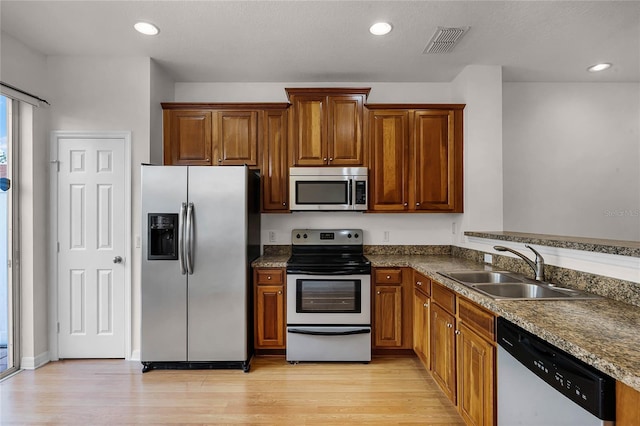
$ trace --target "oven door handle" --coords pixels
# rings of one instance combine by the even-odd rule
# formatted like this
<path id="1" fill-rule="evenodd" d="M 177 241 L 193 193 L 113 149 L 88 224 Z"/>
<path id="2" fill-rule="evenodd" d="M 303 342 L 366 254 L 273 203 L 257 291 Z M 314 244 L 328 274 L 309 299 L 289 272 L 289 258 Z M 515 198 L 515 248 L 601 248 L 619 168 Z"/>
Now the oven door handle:
<path id="1" fill-rule="evenodd" d="M 335 336 L 348 335 L 367 334 L 371 333 L 371 328 L 354 329 L 343 331 L 323 331 L 303 329 L 293 328 L 288 328 L 288 333 L 309 335 L 324 336 Z"/>

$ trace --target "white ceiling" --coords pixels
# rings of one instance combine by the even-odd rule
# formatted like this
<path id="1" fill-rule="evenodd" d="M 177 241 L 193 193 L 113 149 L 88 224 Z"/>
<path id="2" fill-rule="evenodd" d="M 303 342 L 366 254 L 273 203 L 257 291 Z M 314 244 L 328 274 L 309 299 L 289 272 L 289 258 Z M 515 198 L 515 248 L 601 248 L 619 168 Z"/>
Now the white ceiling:
<path id="1" fill-rule="evenodd" d="M 145 56 L 156 59 L 177 82 L 449 82 L 468 64 L 503 65 L 503 81 L 588 82 L 640 82 L 640 2 L 636 1 L 324 1 L 51 1 L 0 0 L 1 30 L 45 55 Z M 470 30 L 450 54 L 422 54 L 437 26 L 451 27 L 470 26 Z M 157 37 L 146 37 L 134 32 L 133 25 L 138 19 L 157 23 L 161 31 Z M 368 34 L 369 26 L 379 20 L 388 20 L 395 28 L 388 36 L 378 37 Z M 585 72 L 587 66 L 602 61 L 614 63 L 610 70 L 597 74 Z"/>

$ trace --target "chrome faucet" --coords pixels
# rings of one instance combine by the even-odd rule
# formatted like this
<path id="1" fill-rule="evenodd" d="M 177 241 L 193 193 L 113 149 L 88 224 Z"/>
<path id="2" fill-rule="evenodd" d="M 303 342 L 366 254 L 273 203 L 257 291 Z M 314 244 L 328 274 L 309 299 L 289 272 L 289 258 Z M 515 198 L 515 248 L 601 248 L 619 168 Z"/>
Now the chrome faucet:
<path id="1" fill-rule="evenodd" d="M 532 268 L 535 273 L 535 279 L 539 281 L 544 281 L 544 260 L 540 253 L 530 246 L 526 245 L 524 246 L 528 248 L 534 252 L 535 256 L 535 262 L 529 259 L 522 254 L 510 248 L 498 245 L 493 247 L 496 251 L 507 251 L 513 253 L 521 258 Z"/>

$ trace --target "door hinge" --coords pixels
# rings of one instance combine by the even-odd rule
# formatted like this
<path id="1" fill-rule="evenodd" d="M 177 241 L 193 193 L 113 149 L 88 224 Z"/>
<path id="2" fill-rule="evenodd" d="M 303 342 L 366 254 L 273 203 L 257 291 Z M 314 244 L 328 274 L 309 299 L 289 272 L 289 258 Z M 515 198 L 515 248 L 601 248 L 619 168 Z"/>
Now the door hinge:
<path id="1" fill-rule="evenodd" d="M 59 254 L 60 250 L 60 244 L 61 243 L 57 242 L 57 251 Z"/>
<path id="2" fill-rule="evenodd" d="M 58 321 L 57 326 L 57 332 L 59 335 L 60 331 L 60 324 Z"/>
<path id="3" fill-rule="evenodd" d="M 56 171 L 59 172 L 60 170 L 60 161 L 56 160 L 54 160 L 50 161 L 51 164 L 55 164 L 56 166 Z"/>

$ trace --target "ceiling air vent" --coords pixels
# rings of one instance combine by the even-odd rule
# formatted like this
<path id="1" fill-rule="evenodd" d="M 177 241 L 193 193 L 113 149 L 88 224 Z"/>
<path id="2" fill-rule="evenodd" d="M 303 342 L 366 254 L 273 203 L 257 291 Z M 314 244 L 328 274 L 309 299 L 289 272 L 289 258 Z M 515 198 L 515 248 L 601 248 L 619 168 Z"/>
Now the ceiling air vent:
<path id="1" fill-rule="evenodd" d="M 438 27 L 428 44 L 423 53 L 450 53 L 458 42 L 469 29 L 471 27 L 456 27 L 454 28 Z"/>

